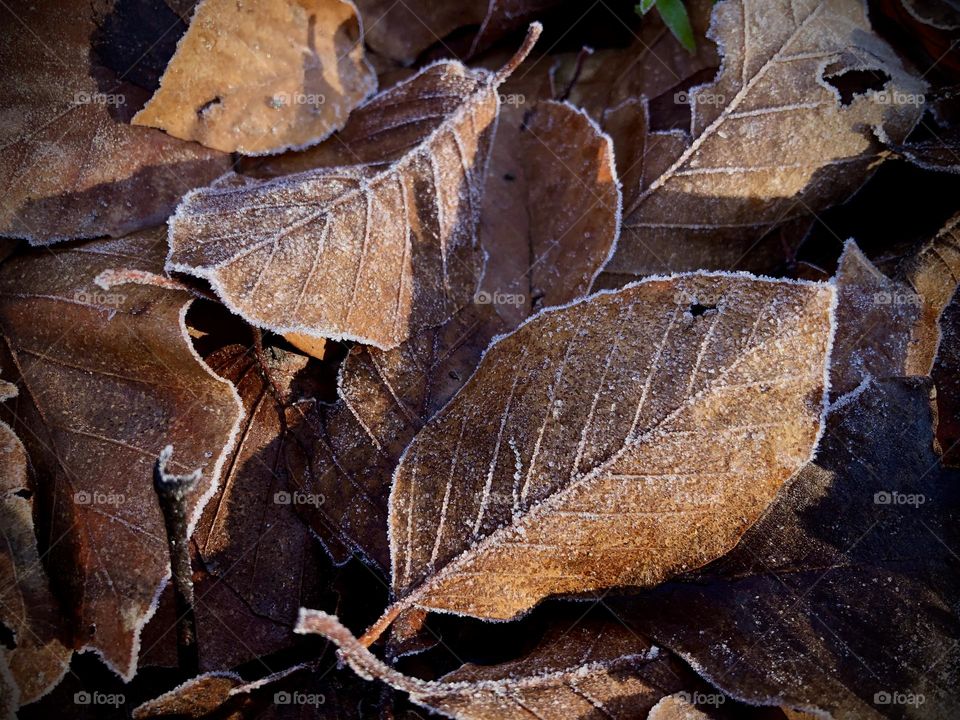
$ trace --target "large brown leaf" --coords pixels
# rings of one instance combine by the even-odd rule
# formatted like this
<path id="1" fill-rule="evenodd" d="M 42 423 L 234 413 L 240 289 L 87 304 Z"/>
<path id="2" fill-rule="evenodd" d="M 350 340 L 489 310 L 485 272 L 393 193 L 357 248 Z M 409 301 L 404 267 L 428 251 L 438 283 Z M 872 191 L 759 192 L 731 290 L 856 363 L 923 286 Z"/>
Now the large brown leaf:
<path id="1" fill-rule="evenodd" d="M 435 64 L 378 96 L 352 115 L 347 127 L 318 151 L 334 166 L 260 182 L 237 176 L 227 177 L 215 187 L 191 193 L 171 220 L 168 268 L 208 279 L 226 305 L 252 322 L 280 333 L 356 340 L 384 348 L 394 347 L 418 330 L 444 323 L 473 296 L 483 263 L 476 235 L 485 172 L 499 107 L 498 86 L 530 48 L 540 29 L 535 27 L 521 53 L 500 73 L 469 70 L 456 61 Z"/>
<path id="2" fill-rule="evenodd" d="M 348 113 L 376 89 L 376 76 L 364 58 L 359 19 L 353 4 L 342 0 L 277 0 L 240 5 L 232 0 L 206 0 L 198 5 L 189 28 L 161 79 L 160 88 L 133 120 L 134 124 L 160 128 L 174 136 L 227 152 L 261 154 L 314 144 L 345 125 Z"/>
<path id="3" fill-rule="evenodd" d="M 937 409 L 937 419 L 936 436 L 940 446 L 944 463 L 952 467 L 960 467 L 960 295 L 955 294 L 951 302 L 940 317 L 941 335 L 938 354 L 931 370 L 931 374 L 937 389 L 936 401 Z"/>
<path id="4" fill-rule="evenodd" d="M 192 296 L 185 292 L 128 284 L 107 292 L 92 283 L 102 270 L 120 265 L 157 273 L 162 263 L 163 228 L 114 240 L 96 242 L 67 250 L 21 255 L 0 266 L 0 327 L 4 336 L 3 363 L 21 388 L 14 420 L 37 471 L 36 496 L 52 578 L 76 620 L 78 646 L 96 650 L 117 673 L 128 679 L 135 673 L 140 630 L 153 611 L 155 601 L 169 571 L 168 550 L 163 520 L 152 482 L 153 465 L 164 445 L 174 445 L 173 471 L 202 470 L 202 481 L 187 503 L 192 528 L 213 491 L 244 412 L 231 384 L 215 376 L 193 353 L 182 320 Z"/>
<path id="5" fill-rule="evenodd" d="M 8 425 L 0 421 L 0 533 L 4 542 L 0 546 L 0 622 L 13 633 L 13 647 L 0 650 L 0 676 L 10 684 L 10 701 L 14 707 L 34 702 L 56 685 L 67 671 L 72 653 L 60 609 L 50 590 L 48 577 L 38 552 L 32 512 L 31 490 L 27 478 L 27 456 L 24 447 Z M 0 380 L 0 403 L 16 395 L 16 387 Z"/>
<path id="6" fill-rule="evenodd" d="M 874 133 L 901 141 L 921 116 L 924 83 L 908 75 L 891 49 L 872 32 L 861 0 L 733 0 L 715 5 L 710 35 L 724 50 L 724 63 L 715 81 L 678 94 L 675 102 L 690 105 L 689 131 L 666 130 L 650 132 L 644 161 L 639 192 L 628 189 L 624 195 L 635 198 L 625 208 L 623 237 L 609 271 L 629 275 L 692 269 L 767 269 L 770 253 L 783 254 L 773 228 L 808 216 L 850 196 L 868 176 L 882 148 Z M 881 90 L 856 94 L 846 105 L 827 80 L 862 70 L 890 77 Z M 764 238 L 771 253 L 761 252 L 756 246 Z"/>
<path id="7" fill-rule="evenodd" d="M 506 620 L 522 613 L 546 596 L 623 585 L 650 585 L 721 556 L 760 515 L 786 480 L 810 458 L 820 433 L 833 320 L 834 288 L 828 285 L 759 279 L 746 275 L 696 274 L 646 281 L 535 316 L 515 332 L 499 339 L 487 352 L 475 375 L 409 445 L 395 474 L 389 509 L 393 587 L 399 599 L 365 638 L 375 638 L 397 612 L 411 606 Z"/>
<path id="8" fill-rule="evenodd" d="M 0 92 L 5 110 L 0 119 L 0 234 L 27 239 L 38 245 L 65 239 L 121 234 L 163 222 L 187 190 L 210 182 L 229 167 L 228 156 L 147 128 L 132 127 L 112 116 L 112 107 L 122 111 L 134 105 L 137 94 L 129 84 L 113 80 L 105 69 L 96 65 L 90 42 L 96 23 L 110 11 L 112 3 L 70 0 L 66 2 L 6 5 L 0 10 L 4 30 L 0 34 Z"/>
<path id="9" fill-rule="evenodd" d="M 832 413 L 817 459 L 795 477 L 762 520 L 749 530 L 734 551 L 685 582 L 671 582 L 635 600 L 614 601 L 613 609 L 685 659 L 715 686 L 750 703 L 815 709 L 838 720 L 886 717 L 931 720 L 957 717 L 960 707 L 957 688 L 960 585 L 957 476 L 943 471 L 933 447 L 929 380 L 915 378 L 874 381 L 850 403 Z"/>
<path id="10" fill-rule="evenodd" d="M 416 433 L 469 378 L 493 336 L 511 330 L 532 312 L 534 305 L 561 305 L 585 293 L 611 252 L 617 234 L 619 198 L 610 142 L 582 113 L 558 102 L 538 104 L 521 130 L 524 113 L 509 111 L 502 114 L 488 174 L 480 223 L 480 242 L 490 259 L 476 301 L 439 328 L 422 332 L 392 351 L 356 347 L 346 359 L 339 378 L 341 402 L 332 408 L 318 407 L 302 428 L 310 456 L 299 460 L 308 490 L 324 495 L 327 502 L 317 511 L 304 507 L 334 558 L 341 561 L 354 551 L 385 570 L 388 566 L 387 510 L 390 479 L 403 450 Z"/>
<path id="11" fill-rule="evenodd" d="M 613 717 L 642 717 L 662 697 L 681 688 L 684 674 L 667 655 L 640 636 L 616 622 L 584 621 L 564 633 L 557 627 L 528 655 L 518 660 L 493 666 L 465 665 L 435 681 L 427 681 L 404 675 L 383 663 L 362 646 L 335 617 L 319 611 L 302 609 L 297 632 L 322 634 L 339 646 L 343 657 L 361 677 L 380 680 L 409 694 L 414 702 L 449 717 L 464 720 L 517 720 L 535 717 L 544 720 L 596 720 Z"/>

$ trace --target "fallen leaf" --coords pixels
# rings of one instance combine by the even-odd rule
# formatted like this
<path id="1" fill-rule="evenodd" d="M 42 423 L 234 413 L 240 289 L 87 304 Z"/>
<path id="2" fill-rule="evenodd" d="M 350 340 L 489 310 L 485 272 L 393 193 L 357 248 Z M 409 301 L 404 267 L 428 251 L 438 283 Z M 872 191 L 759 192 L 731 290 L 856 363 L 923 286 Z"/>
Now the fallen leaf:
<path id="1" fill-rule="evenodd" d="M 106 11 L 103 3 L 69 0 L 64 3 L 17 4 L 15 11 L 4 6 L 5 22 L 18 28 L 0 35 L 0 92 L 6 109 L 0 122 L 0 171 L 3 202 L 0 211 L 0 235 L 29 239 L 32 244 L 47 244 L 61 240 L 123 234 L 163 222 L 188 190 L 208 183 L 229 168 L 229 157 L 151 129 L 132 127 L 111 117 L 111 108 L 124 106 L 132 99 L 127 85 L 106 76 L 110 73 L 97 65 L 89 43 L 97 23 Z"/>
<path id="2" fill-rule="evenodd" d="M 938 352 L 931 371 L 931 376 L 937 389 L 936 398 L 937 415 L 936 434 L 940 447 L 944 464 L 951 467 L 960 467 L 960 296 L 955 293 L 952 300 L 940 317 L 940 327 L 941 335 Z"/>
<path id="3" fill-rule="evenodd" d="M 687 694 L 681 692 L 662 698 L 649 712 L 646 720 L 710 720 L 710 716 L 699 709 L 689 699 Z"/>
<path id="4" fill-rule="evenodd" d="M 829 714 L 838 720 L 887 717 L 952 718 L 960 712 L 956 688 L 960 562 L 952 549 L 957 547 L 958 509 L 957 476 L 943 472 L 933 446 L 929 380 L 914 378 L 874 381 L 851 402 L 831 414 L 818 457 L 791 482 L 761 521 L 751 528 L 732 552 L 685 582 L 671 582 L 632 601 L 612 601 L 613 609 L 688 661 L 697 672 L 725 692 L 752 704 L 781 705 Z"/>
<path id="5" fill-rule="evenodd" d="M 838 396 L 853 391 L 870 377 L 880 378 L 905 375 L 911 338 L 917 324 L 921 319 L 921 298 L 907 285 L 889 278 L 879 271 L 860 250 L 853 240 L 847 240 L 840 258 L 835 280 L 838 294 L 836 334 L 831 363 L 831 392 Z"/>
<path id="6" fill-rule="evenodd" d="M 321 169 L 261 182 L 232 175 L 213 188 L 190 193 L 171 221 L 169 269 L 207 278 L 226 305 L 252 323 L 280 333 L 354 340 L 384 348 L 394 347 L 416 331 L 443 323 L 468 301 L 484 265 L 476 238 L 483 179 L 499 106 L 498 86 L 528 51 L 540 31 L 534 25 L 523 50 L 499 74 L 469 70 L 457 62 L 438 63 L 380 95 L 353 114 L 346 128 L 334 141 L 350 152 L 349 166 Z"/>
<path id="7" fill-rule="evenodd" d="M 162 77 L 158 90 L 133 120 L 133 124 L 159 128 L 176 137 L 197 142 L 220 151 L 262 154 L 313 145 L 345 125 L 349 112 L 376 90 L 376 76 L 364 58 L 360 22 L 353 4 L 342 0 L 281 0 L 241 5 L 231 0 L 205 0 L 199 3 L 188 29 Z"/>
<path id="8" fill-rule="evenodd" d="M 135 674 L 140 631 L 152 612 L 170 567 L 163 519 L 153 487 L 153 468 L 162 447 L 173 444 L 172 471 L 203 470 L 200 486 L 188 502 L 191 531 L 216 485 L 244 412 L 233 388 L 198 360 L 186 336 L 183 317 L 192 297 L 188 293 L 130 284 L 107 293 L 92 283 L 97 274 L 120 263 L 156 273 L 162 264 L 163 228 L 114 240 L 100 241 L 61 251 L 19 255 L 0 266 L 0 327 L 4 336 L 3 361 L 20 387 L 21 399 L 14 409 L 16 430 L 24 440 L 37 475 L 35 500 L 50 529 L 48 565 L 53 583 L 75 617 L 77 647 L 94 649 L 117 674 L 128 680 Z"/>
<path id="9" fill-rule="evenodd" d="M 491 158 L 480 222 L 480 243 L 489 258 L 487 272 L 472 302 L 441 327 L 419 333 L 392 351 L 355 347 L 344 363 L 339 380 L 340 402 L 332 408 L 317 407 L 303 430 L 309 457 L 294 458 L 308 491 L 323 494 L 327 501 L 318 512 L 304 508 L 334 559 L 342 563 L 354 552 L 383 569 L 388 568 L 387 511 L 390 479 L 403 450 L 417 432 L 470 377 L 493 336 L 512 330 L 538 306 L 561 305 L 584 295 L 611 253 L 618 230 L 619 195 L 610 142 L 584 114 L 562 103 L 538 103 L 522 132 L 522 113 L 503 113 Z"/>
<path id="10" fill-rule="evenodd" d="M 774 227 L 814 214 L 850 196 L 870 174 L 882 148 L 873 133 L 901 142 L 920 118 L 924 85 L 905 71 L 891 48 L 871 32 L 864 4 L 858 0 L 809 0 L 791 4 L 740 0 L 715 5 L 709 37 L 724 48 L 724 64 L 715 81 L 679 94 L 674 101 L 690 105 L 689 131 L 651 131 L 646 140 L 660 139 L 656 152 L 646 149 L 641 188 L 624 209 L 624 234 L 608 270 L 627 275 L 694 269 L 768 269 L 770 253 L 782 253 Z M 881 90 L 855 95 L 846 105 L 827 80 L 867 69 L 890 77 Z M 756 245 L 763 239 L 773 246 L 766 254 Z"/>
<path id="11" fill-rule="evenodd" d="M 512 619 L 546 596 L 627 585 L 648 586 L 726 553 L 773 499 L 782 484 L 809 459 L 820 436 L 835 296 L 831 285 L 759 279 L 747 275 L 695 274 L 650 280 L 540 314 L 491 346 L 474 376 L 410 443 L 394 476 L 390 502 L 390 535 L 393 588 L 399 599 L 363 639 L 375 639 L 400 609 L 413 606 L 489 619 Z"/>
<path id="12" fill-rule="evenodd" d="M 915 327 L 907 360 L 907 375 L 929 375 L 934 362 L 940 342 L 940 318 L 955 292 L 960 281 L 960 213 L 950 219 L 936 237 L 926 244 L 899 269 L 899 273 L 922 300 L 922 319 Z"/>
<path id="13" fill-rule="evenodd" d="M 663 696 L 676 690 L 681 684 L 681 671 L 672 666 L 669 656 L 635 633 L 624 633 L 622 625 L 586 621 L 565 632 L 554 631 L 527 656 L 515 661 L 493 666 L 465 665 L 435 681 L 427 681 L 401 674 L 375 657 L 333 616 L 323 612 L 303 608 L 296 632 L 322 634 L 340 647 L 341 655 L 362 678 L 380 680 L 409 694 L 412 702 L 449 717 L 465 720 L 507 720 L 535 717 L 547 720 L 577 718 L 641 717 Z"/>
<path id="14" fill-rule="evenodd" d="M 208 717 L 220 709 L 229 698 L 231 690 L 243 684 L 243 680 L 239 675 L 229 672 L 214 672 L 203 674 L 187 681 L 156 698 L 137 706 L 132 713 L 133 720 L 171 717 L 197 719 Z M 238 714 L 227 714 L 226 718 L 233 719 L 243 717 Z"/>
<path id="15" fill-rule="evenodd" d="M 27 477 L 27 454 L 21 442 L 6 423 L 0 422 L 0 529 L 4 538 L 0 550 L 0 621 L 13 635 L 12 646 L 0 649 L 0 675 L 10 686 L 11 717 L 16 707 L 36 701 L 56 685 L 67 671 L 72 653 L 62 613 L 50 590 L 48 577 L 39 554 L 34 530 L 32 493 Z M 0 380 L 0 403 L 16 396 L 16 387 Z"/>

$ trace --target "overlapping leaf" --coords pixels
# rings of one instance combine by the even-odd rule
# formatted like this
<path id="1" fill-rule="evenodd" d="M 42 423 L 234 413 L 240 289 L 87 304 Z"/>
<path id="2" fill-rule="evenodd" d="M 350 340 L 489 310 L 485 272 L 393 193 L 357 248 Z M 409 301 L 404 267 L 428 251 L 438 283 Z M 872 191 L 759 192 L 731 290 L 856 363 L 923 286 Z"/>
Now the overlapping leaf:
<path id="1" fill-rule="evenodd" d="M 192 526 L 215 487 L 243 412 L 234 390 L 199 361 L 186 338 L 182 317 L 191 298 L 186 292 L 131 285 L 107 293 L 92 283 L 102 270 L 120 265 L 156 272 L 161 263 L 163 229 L 52 253 L 20 255 L 0 267 L 0 327 L 4 337 L 3 365 L 21 389 L 14 424 L 38 473 L 35 501 L 49 524 L 43 528 L 52 577 L 75 619 L 77 646 L 95 649 L 118 674 L 129 679 L 135 672 L 140 631 L 170 568 L 163 521 L 152 483 L 153 466 L 161 448 L 171 443 L 176 448 L 171 466 L 179 472 L 200 468 L 203 474 L 199 489 L 187 502 Z"/>

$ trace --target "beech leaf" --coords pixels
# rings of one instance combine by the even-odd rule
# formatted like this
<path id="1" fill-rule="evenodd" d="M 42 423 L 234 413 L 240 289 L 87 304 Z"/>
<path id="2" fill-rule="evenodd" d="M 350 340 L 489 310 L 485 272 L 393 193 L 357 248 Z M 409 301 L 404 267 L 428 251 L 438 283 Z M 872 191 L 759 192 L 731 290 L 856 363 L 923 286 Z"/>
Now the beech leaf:
<path id="1" fill-rule="evenodd" d="M 759 279 L 747 275 L 693 274 L 648 280 L 538 315 L 491 346 L 474 376 L 410 443 L 396 472 L 390 500 L 390 532 L 393 587 L 399 599 L 363 639 L 374 639 L 399 611 L 410 605 L 490 619 L 514 618 L 550 594 L 581 592 L 620 585 L 651 585 L 712 560 L 730 549 L 773 499 L 782 484 L 811 457 L 821 430 L 835 294 L 831 285 Z"/>
<path id="2" fill-rule="evenodd" d="M 20 387 L 21 397 L 15 409 L 15 428 L 24 440 L 37 475 L 36 502 L 49 521 L 51 537 L 61 538 L 48 549 L 51 575 L 78 622 L 77 646 L 96 650 L 110 667 L 127 680 L 135 674 L 140 632 L 170 571 L 164 522 L 152 483 L 154 465 L 161 449 L 170 443 L 176 447 L 170 470 L 183 473 L 203 469 L 197 492 L 187 498 L 191 530 L 214 489 L 244 413 L 231 384 L 215 376 L 196 356 L 187 337 L 183 319 L 192 295 L 145 285 L 125 285 L 107 293 L 92 283 L 101 271 L 123 264 L 154 273 L 160 268 L 163 228 L 114 240 L 100 241 L 61 251 L 20 255 L 0 265 L 0 327 L 4 337 L 3 363 Z"/>
<path id="3" fill-rule="evenodd" d="M 160 88 L 133 120 L 133 124 L 159 128 L 176 137 L 197 142 L 220 151 L 262 154 L 310 145 L 320 141 L 345 124 L 349 112 L 376 89 L 376 76 L 364 58 L 359 17 L 353 4 L 342 0 L 278 0 L 239 5 L 233 0 L 205 0 L 198 4 L 190 25 L 160 81 Z"/>
<path id="4" fill-rule="evenodd" d="M 57 3 L 17 4 L 14 21 L 10 7 L 3 10 L 8 26 L 0 36 L 0 90 L 5 110 L 0 117 L 0 196 L 0 235 L 29 239 L 32 244 L 47 244 L 61 240 L 123 234 L 162 223 L 189 189 L 208 183 L 229 168 L 229 156 L 163 134 L 157 130 L 130 126 L 111 115 L 111 109 L 124 110 L 133 105 L 140 90 L 124 82 L 108 78 L 106 69 L 96 66 L 90 40 L 109 3 L 90 3 L 85 0 L 69 0 Z"/>
<path id="5" fill-rule="evenodd" d="M 633 199 L 624 210 L 624 235 L 608 270 L 626 275 L 697 269 L 761 269 L 743 261 L 767 262 L 754 246 L 763 238 L 776 245 L 771 228 L 806 217 L 850 196 L 868 176 L 883 147 L 874 134 L 901 142 L 917 122 L 923 107 L 924 83 L 906 73 L 893 50 L 872 33 L 862 0 L 805 0 L 799 1 L 733 0 L 715 5 L 709 36 L 724 49 L 723 65 L 715 81 L 680 92 L 674 102 L 690 104 L 689 132 L 670 130 L 647 133 L 647 143 L 657 139 L 656 149 L 648 149 L 639 192 L 625 191 Z M 890 76 L 882 89 L 858 94 L 845 106 L 827 79 L 863 69 Z"/>
<path id="6" fill-rule="evenodd" d="M 169 269 L 207 278 L 226 305 L 249 321 L 279 333 L 355 340 L 384 348 L 395 347 L 414 331 L 443 323 L 471 298 L 484 265 L 476 235 L 486 165 L 499 107 L 498 86 L 527 53 L 541 30 L 535 25 L 521 51 L 500 74 L 468 69 L 456 61 L 436 63 L 370 101 L 352 116 L 341 136 L 330 142 L 349 151 L 349 166 L 324 168 L 262 182 L 230 175 L 212 188 L 190 193 L 171 220 Z"/>

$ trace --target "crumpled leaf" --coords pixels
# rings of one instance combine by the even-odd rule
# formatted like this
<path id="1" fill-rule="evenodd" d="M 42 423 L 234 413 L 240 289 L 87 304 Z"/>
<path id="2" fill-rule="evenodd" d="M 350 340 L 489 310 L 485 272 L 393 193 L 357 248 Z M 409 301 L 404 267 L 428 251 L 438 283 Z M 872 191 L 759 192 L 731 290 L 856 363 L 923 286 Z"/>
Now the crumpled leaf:
<path id="1" fill-rule="evenodd" d="M 467 69 L 456 61 L 430 65 L 412 78 L 377 96 L 354 114 L 343 132 L 330 141 L 343 167 L 329 167 L 260 182 L 232 174 L 212 188 L 191 193 L 171 220 L 169 269 L 208 279 L 223 302 L 245 319 L 279 333 L 354 340 L 384 348 L 394 347 L 417 330 L 442 324 L 470 299 L 484 264 L 476 238 L 484 175 L 499 106 L 498 86 L 532 46 L 540 30 L 534 26 L 522 52 L 499 74 Z"/>
<path id="2" fill-rule="evenodd" d="M 693 269 L 766 269 L 767 258 L 754 246 L 764 238 L 782 255 L 774 227 L 809 216 L 847 198 L 867 178 L 882 148 L 873 133 L 901 142 L 920 118 L 924 84 L 907 73 L 891 49 L 872 32 L 861 0 L 805 0 L 799 1 L 733 0 L 715 5 L 709 36 L 724 48 L 724 64 L 716 80 L 678 95 L 676 102 L 689 104 L 691 118 L 687 134 L 672 130 L 648 132 L 647 142 L 658 139 L 657 151 L 648 148 L 639 191 L 625 207 L 623 236 L 609 271 L 629 275 Z M 874 70 L 891 78 L 880 91 L 855 95 L 848 105 L 841 105 L 839 93 L 824 80 L 860 70 Z"/>
<path id="3" fill-rule="evenodd" d="M 35 501 L 48 526 L 50 575 L 75 617 L 77 647 L 93 649 L 125 680 L 136 671 L 139 636 L 170 570 L 164 523 L 152 483 L 153 466 L 161 449 L 171 443 L 175 449 L 170 470 L 184 473 L 200 467 L 203 479 L 188 503 L 192 529 L 207 499 L 213 494 L 244 412 L 230 384 L 216 376 L 194 355 L 182 319 L 192 297 L 188 293 L 132 284 L 102 292 L 92 281 L 102 270 L 121 264 L 152 272 L 160 270 L 163 228 L 114 240 L 94 242 L 63 251 L 20 255 L 0 265 L 0 327 L 4 336 L 3 363 L 20 386 L 21 398 L 14 410 L 16 430 L 24 440 L 37 473 Z"/>
<path id="4" fill-rule="evenodd" d="M 959 504 L 956 473 L 943 472 L 933 446 L 929 380 L 912 378 L 874 381 L 854 399 L 831 414 L 818 457 L 791 482 L 761 521 L 751 528 L 732 552 L 685 582 L 670 582 L 633 600 L 612 600 L 613 609 L 688 661 L 696 671 L 725 692 L 753 704 L 778 705 L 826 713 L 837 720 L 888 717 L 933 719 L 958 717 L 960 701 L 955 691 L 960 655 L 956 641 L 960 631 L 956 610 L 960 595 L 960 561 L 956 556 Z"/>
<path id="5" fill-rule="evenodd" d="M 869 377 L 879 378 L 906 375 L 910 341 L 921 318 L 923 300 L 907 285 L 887 277 L 863 254 L 853 240 L 847 240 L 839 262 L 835 280 L 838 294 L 836 335 L 831 362 L 831 392 L 839 396 L 854 390 Z"/>
<path id="6" fill-rule="evenodd" d="M 340 402 L 332 408 L 317 407 L 302 428 L 309 457 L 293 458 L 308 491 L 323 494 L 327 500 L 319 511 L 303 507 L 334 559 L 342 562 L 354 552 L 383 569 L 390 567 L 386 531 L 390 479 L 403 450 L 416 433 L 469 378 L 493 336 L 511 330 L 532 312 L 535 304 L 547 306 L 565 304 L 586 292 L 612 250 L 618 230 L 619 193 L 612 163 L 613 147 L 583 113 L 561 103 L 538 103 L 521 131 L 522 113 L 502 113 L 488 174 L 480 223 L 480 244 L 489 257 L 486 273 L 473 302 L 439 328 L 422 332 L 390 352 L 356 346 L 344 363 L 339 379 Z"/>
<path id="7" fill-rule="evenodd" d="M 109 9 L 110 3 L 69 2 L 24 4 L 2 10 L 9 30 L 0 34 L 0 92 L 6 109 L 0 122 L 0 235 L 29 239 L 32 244 L 47 244 L 61 240 L 123 234 L 163 222 L 187 190 L 209 182 L 229 168 L 229 156 L 169 137 L 153 129 L 132 127 L 111 116 L 111 109 L 125 110 L 137 97 L 130 85 L 109 77 L 110 72 L 98 66 L 89 41 L 97 22 Z"/>
<path id="8" fill-rule="evenodd" d="M 322 634 L 340 647 L 342 656 L 362 678 L 380 680 L 408 693 L 413 702 L 449 717 L 464 720 L 509 720 L 534 717 L 552 720 L 575 718 L 586 720 L 614 717 L 642 717 L 660 698 L 682 687 L 682 671 L 671 665 L 670 657 L 644 638 L 612 622 L 585 621 L 566 632 L 552 632 L 527 656 L 515 661 L 493 666 L 465 665 L 435 681 L 426 681 L 402 674 L 383 663 L 358 642 L 336 617 L 323 612 L 303 608 L 296 632 Z"/>
<path id="9" fill-rule="evenodd" d="M 198 5 L 186 35 L 181 40 L 155 94 L 133 119 L 133 124 L 159 128 L 176 137 L 197 142 L 220 151 L 262 154 L 315 144 L 345 124 L 349 112 L 376 90 L 376 75 L 364 58 L 360 22 L 353 4 L 342 0 L 281 0 L 243 4 L 230 0 L 206 0 Z"/>
<path id="10" fill-rule="evenodd" d="M 50 590 L 48 577 L 38 552 L 32 512 L 31 490 L 27 478 L 27 454 L 22 444 L 7 423 L 0 422 L 0 531 L 3 541 L 0 547 L 0 620 L 13 634 L 13 647 L 0 649 L 0 681 L 9 683 L 11 711 L 37 700 L 57 684 L 68 669 L 72 653 L 60 609 Z M 16 387 L 0 380 L 0 403 L 17 395 Z M 7 717 L 6 713 L 0 712 L 0 717 Z"/>
<path id="11" fill-rule="evenodd" d="M 132 717 L 136 720 L 171 717 L 198 719 L 207 717 L 220 709 L 230 696 L 230 691 L 243 684 L 242 678 L 233 672 L 211 672 L 192 678 L 167 692 L 138 706 L 133 710 Z M 238 718 L 243 716 L 231 713 L 227 718 Z"/>
<path id="12" fill-rule="evenodd" d="M 474 376 L 410 443 L 396 472 L 390 499 L 390 533 L 393 588 L 399 599 L 364 637 L 375 638 L 400 610 L 410 605 L 490 619 L 512 619 L 549 595 L 628 585 L 647 586 L 726 553 L 773 499 L 782 484 L 810 458 L 820 433 L 835 296 L 833 286 L 720 274 L 694 274 L 647 281 L 540 314 L 491 346 Z"/>

